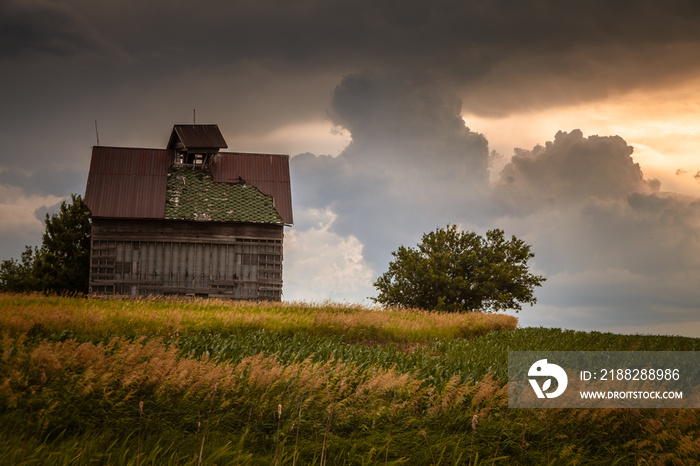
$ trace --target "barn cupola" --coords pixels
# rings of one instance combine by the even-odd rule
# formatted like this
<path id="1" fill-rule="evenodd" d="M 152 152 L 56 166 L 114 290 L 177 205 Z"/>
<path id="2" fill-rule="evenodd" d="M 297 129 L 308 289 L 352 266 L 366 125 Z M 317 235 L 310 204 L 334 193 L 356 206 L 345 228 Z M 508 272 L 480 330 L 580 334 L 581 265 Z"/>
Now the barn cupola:
<path id="1" fill-rule="evenodd" d="M 173 164 L 180 165 L 207 166 L 212 155 L 218 153 L 220 149 L 228 147 L 217 125 L 204 125 L 193 124 L 189 125 L 174 125 L 167 148 L 176 152 Z"/>

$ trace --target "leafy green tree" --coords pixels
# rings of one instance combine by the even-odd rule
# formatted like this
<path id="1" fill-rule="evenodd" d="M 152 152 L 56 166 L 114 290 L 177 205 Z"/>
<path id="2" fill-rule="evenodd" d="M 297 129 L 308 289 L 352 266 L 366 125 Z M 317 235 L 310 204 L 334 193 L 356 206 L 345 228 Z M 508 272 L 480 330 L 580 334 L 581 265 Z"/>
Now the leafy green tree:
<path id="1" fill-rule="evenodd" d="M 374 285 L 380 293 L 373 300 L 384 305 L 456 312 L 463 311 L 497 311 L 509 309 L 521 310 L 523 303 L 535 304 L 534 288 L 540 286 L 546 279 L 542 276 L 532 275 L 528 269 L 528 261 L 534 257 L 529 245 L 513 236 L 509 241 L 505 239 L 504 232 L 498 229 L 487 231 L 485 238 L 472 232 L 459 231 L 455 225 L 449 225 L 424 235 L 416 249 L 402 246 L 391 254 L 396 258 L 389 264 L 389 269 L 375 281 Z"/>
<path id="2" fill-rule="evenodd" d="M 64 293 L 88 293 L 89 278 L 91 219 L 89 212 L 80 195 L 72 194 L 70 203 L 63 201 L 57 214 L 46 214 L 45 225 L 41 248 L 32 248 L 27 246 L 19 262 L 12 259 L 4 261 L 0 265 L 0 290 L 16 292 L 37 291 L 46 291 Z"/>
<path id="3" fill-rule="evenodd" d="M 45 224 L 46 226 L 41 248 L 36 256 L 35 265 L 35 273 L 43 291 L 88 293 L 89 283 L 91 216 L 80 195 L 72 194 L 72 201 L 69 205 L 65 200 L 61 204 L 59 214 L 46 215 Z"/>

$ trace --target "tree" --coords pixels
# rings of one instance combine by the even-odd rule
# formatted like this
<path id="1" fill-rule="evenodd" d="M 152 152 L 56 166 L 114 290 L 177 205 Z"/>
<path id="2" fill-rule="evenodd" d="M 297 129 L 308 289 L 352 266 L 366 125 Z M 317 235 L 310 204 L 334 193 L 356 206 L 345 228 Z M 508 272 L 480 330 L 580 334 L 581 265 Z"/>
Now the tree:
<path id="1" fill-rule="evenodd" d="M 59 213 L 50 216 L 47 212 L 45 222 L 46 226 L 41 249 L 35 258 L 35 273 L 43 291 L 87 293 L 89 284 L 90 241 L 91 227 L 91 220 L 89 212 L 80 195 L 72 194 L 72 201 L 69 205 L 65 200 L 61 204 Z"/>
<path id="2" fill-rule="evenodd" d="M 59 213 L 51 215 L 46 214 L 45 225 L 41 248 L 32 250 L 28 245 L 19 263 L 13 259 L 3 261 L 0 265 L 0 290 L 17 292 L 36 291 L 46 291 L 64 293 L 87 293 L 89 284 L 90 239 L 91 229 L 91 220 L 89 212 L 80 195 L 72 194 L 70 205 L 65 200 L 61 204 Z"/>
<path id="3" fill-rule="evenodd" d="M 488 231 L 485 238 L 471 232 L 458 231 L 456 225 L 449 225 L 424 235 L 416 249 L 402 246 L 391 254 L 395 259 L 389 265 L 389 270 L 379 277 L 374 284 L 380 294 L 372 300 L 384 305 L 446 311 L 497 311 L 509 309 L 521 310 L 523 303 L 535 304 L 534 288 L 540 286 L 547 278 L 531 274 L 528 269 L 528 261 L 534 257 L 529 245 L 513 236 L 510 241 L 505 240 L 504 231 L 497 229 Z"/>
<path id="4" fill-rule="evenodd" d="M 34 291 L 37 289 L 37 285 L 34 273 L 34 268 L 35 258 L 38 252 L 37 248 L 32 249 L 30 246 L 25 246 L 25 250 L 21 255 L 21 260 L 17 261 L 14 259 L 4 260 L 0 265 L 0 291 L 20 293 Z"/>

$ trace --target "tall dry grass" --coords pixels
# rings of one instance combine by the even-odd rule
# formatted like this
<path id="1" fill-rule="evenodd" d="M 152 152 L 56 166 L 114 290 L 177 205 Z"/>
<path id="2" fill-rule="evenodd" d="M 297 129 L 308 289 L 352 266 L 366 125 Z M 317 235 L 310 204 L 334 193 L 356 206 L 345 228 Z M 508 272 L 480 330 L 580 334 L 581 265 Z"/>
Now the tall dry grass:
<path id="1" fill-rule="evenodd" d="M 78 334 L 93 339 L 101 339 L 114 335 L 144 335 L 171 336 L 186 332 L 213 331 L 224 333 L 242 329 L 256 329 L 290 333 L 301 332 L 316 335 L 339 335 L 348 341 L 415 343 L 437 338 L 472 338 L 489 332 L 517 328 L 517 318 L 501 314 L 468 313 L 460 314 L 431 312 L 416 310 L 384 309 L 326 302 L 320 303 L 264 303 L 177 299 L 163 300 L 104 300 L 13 294 L 0 294 L 0 328 L 16 334 L 35 331 L 58 333 Z"/>
<path id="2" fill-rule="evenodd" d="M 30 409 L 37 416 L 49 420 L 45 430 L 67 425 L 62 413 L 70 413 L 72 404 L 87 412 L 90 404 L 108 407 L 118 413 L 128 406 L 139 407 L 139 417 L 154 404 L 162 404 L 159 409 L 167 411 L 171 400 L 201 410 L 211 393 L 216 392 L 218 417 L 227 413 L 237 419 L 252 410 L 253 415 L 265 416 L 282 409 L 293 418 L 299 412 L 323 412 L 333 406 L 333 423 L 337 426 L 353 426 L 382 418 L 409 416 L 441 416 L 457 408 L 468 407 L 466 400 L 471 397 L 478 406 L 503 407 L 508 402 L 502 387 L 489 377 L 473 385 L 454 377 L 443 390 L 436 390 L 411 374 L 374 366 L 362 367 L 356 363 L 332 359 L 318 364 L 308 360 L 284 365 L 274 356 L 248 356 L 238 363 L 217 363 L 209 359 L 197 360 L 182 358 L 174 347 L 166 347 L 158 338 L 130 341 L 116 337 L 106 344 L 80 343 L 76 341 L 30 343 L 24 334 L 16 338 L 5 336 L 0 340 L 1 364 L 0 402 L 7 409 Z M 71 387 L 71 393 L 60 393 L 61 387 Z"/>

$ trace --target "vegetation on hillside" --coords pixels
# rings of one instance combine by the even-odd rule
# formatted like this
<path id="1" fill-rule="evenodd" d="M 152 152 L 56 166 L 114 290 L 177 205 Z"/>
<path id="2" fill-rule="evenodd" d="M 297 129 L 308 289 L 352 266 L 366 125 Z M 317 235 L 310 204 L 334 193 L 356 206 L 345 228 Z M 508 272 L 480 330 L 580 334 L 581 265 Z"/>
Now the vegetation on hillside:
<path id="1" fill-rule="evenodd" d="M 505 381 L 507 350 L 700 350 L 700 339 L 576 332 L 547 329 L 516 329 L 514 319 L 502 315 L 419 313 L 335 305 L 225 303 L 197 301 L 115 301 L 0 294 L 0 464 L 196 464 L 201 457 L 204 464 L 441 464 L 695 464 L 700 456 L 700 415 L 696 410 L 508 409 Z"/>

